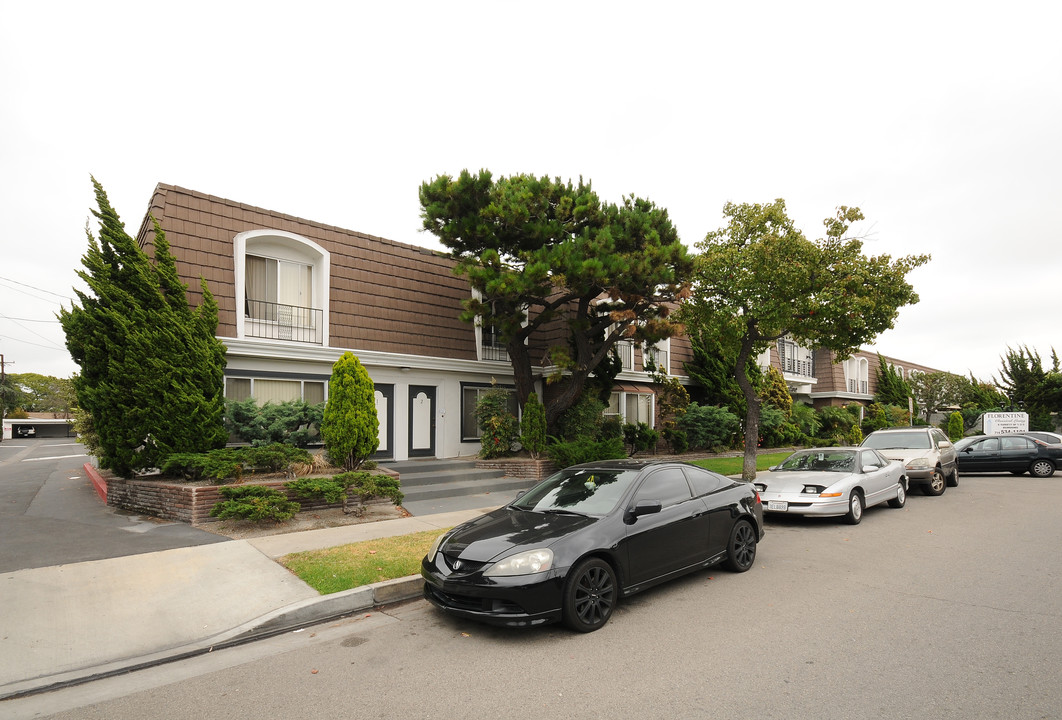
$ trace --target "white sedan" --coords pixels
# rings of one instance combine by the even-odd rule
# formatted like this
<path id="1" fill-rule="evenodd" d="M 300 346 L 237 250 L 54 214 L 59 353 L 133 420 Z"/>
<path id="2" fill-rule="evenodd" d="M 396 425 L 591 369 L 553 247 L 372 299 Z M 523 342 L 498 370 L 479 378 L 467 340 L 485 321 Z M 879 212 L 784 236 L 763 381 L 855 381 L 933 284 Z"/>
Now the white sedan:
<path id="1" fill-rule="evenodd" d="M 758 476 L 754 484 L 759 492 L 765 512 L 825 516 L 842 516 L 850 524 L 857 524 L 861 521 L 864 509 L 886 501 L 892 508 L 903 508 L 906 498 L 903 463 L 887 459 L 875 449 L 833 447 L 798 451 L 764 474 Z"/>

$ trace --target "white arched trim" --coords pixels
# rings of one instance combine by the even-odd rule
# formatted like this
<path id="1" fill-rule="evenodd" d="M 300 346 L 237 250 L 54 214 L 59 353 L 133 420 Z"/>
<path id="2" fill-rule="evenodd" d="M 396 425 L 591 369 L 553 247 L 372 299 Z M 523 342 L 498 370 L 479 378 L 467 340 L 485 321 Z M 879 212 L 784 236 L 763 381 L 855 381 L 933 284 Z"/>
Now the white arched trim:
<path id="1" fill-rule="evenodd" d="M 234 258 L 237 338 L 247 338 L 246 287 L 246 258 L 248 254 L 273 259 L 279 261 L 300 263 L 311 266 L 311 295 L 309 307 L 322 312 L 321 327 L 316 329 L 317 344 L 327 347 L 329 342 L 330 253 L 316 242 L 291 232 L 268 229 L 260 229 L 240 233 L 234 237 Z"/>

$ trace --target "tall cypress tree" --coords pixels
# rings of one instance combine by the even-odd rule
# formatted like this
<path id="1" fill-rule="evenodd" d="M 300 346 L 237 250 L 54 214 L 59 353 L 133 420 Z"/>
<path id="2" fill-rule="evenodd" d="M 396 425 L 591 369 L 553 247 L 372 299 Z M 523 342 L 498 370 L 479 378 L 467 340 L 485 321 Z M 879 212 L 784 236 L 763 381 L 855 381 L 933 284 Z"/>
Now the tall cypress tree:
<path id="1" fill-rule="evenodd" d="M 379 447 L 379 423 L 375 402 L 373 382 L 358 358 L 349 351 L 341 356 L 333 366 L 329 384 L 329 395 L 322 419 L 321 433 L 330 462 L 349 471 L 357 470 Z"/>
<path id="2" fill-rule="evenodd" d="M 157 465 L 162 457 L 174 452 L 199 452 L 222 446 L 227 436 L 223 424 L 224 401 L 223 394 L 224 347 L 215 336 L 219 308 L 202 280 L 203 303 L 191 309 L 162 228 L 154 220 L 154 264 L 126 231 L 101 185 L 93 178 L 97 207 L 93 212 L 100 224 L 98 240 L 87 227 L 88 247 L 78 274 L 89 291 L 74 290 L 80 303 L 59 312 L 69 351 L 82 372 L 73 381 L 80 407 L 91 415 L 98 440 L 99 465 L 123 476 Z"/>

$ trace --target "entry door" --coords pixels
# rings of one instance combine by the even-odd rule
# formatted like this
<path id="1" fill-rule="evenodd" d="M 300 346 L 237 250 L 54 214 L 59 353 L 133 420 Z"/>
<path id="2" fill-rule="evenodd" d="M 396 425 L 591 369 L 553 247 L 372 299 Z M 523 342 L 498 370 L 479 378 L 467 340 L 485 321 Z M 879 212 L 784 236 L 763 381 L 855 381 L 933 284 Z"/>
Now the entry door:
<path id="1" fill-rule="evenodd" d="M 394 414 L 394 386 L 389 384 L 376 384 L 374 394 L 379 427 L 379 443 L 377 451 L 373 457 L 377 459 L 392 459 L 394 455 L 394 424 L 393 420 Z"/>
<path id="2" fill-rule="evenodd" d="M 436 387 L 430 386 L 409 385 L 409 457 L 435 456 L 435 438 L 436 426 L 435 407 Z"/>

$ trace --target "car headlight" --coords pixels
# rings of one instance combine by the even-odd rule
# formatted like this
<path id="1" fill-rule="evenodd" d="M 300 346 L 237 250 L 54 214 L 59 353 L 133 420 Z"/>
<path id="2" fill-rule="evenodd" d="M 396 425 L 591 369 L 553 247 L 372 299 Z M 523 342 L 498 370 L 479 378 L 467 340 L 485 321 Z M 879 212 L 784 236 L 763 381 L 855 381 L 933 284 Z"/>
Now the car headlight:
<path id="1" fill-rule="evenodd" d="M 437 537 L 430 547 L 426 556 L 428 563 L 434 563 L 435 560 L 442 543 L 447 538 L 449 533 L 443 533 Z"/>
<path id="2" fill-rule="evenodd" d="M 924 457 L 920 457 L 911 460 L 907 462 L 906 467 L 909 470 L 924 470 L 930 468 L 930 463 L 928 459 Z"/>
<path id="3" fill-rule="evenodd" d="M 528 575 L 547 571 L 552 567 L 553 553 L 551 549 L 538 549 L 523 552 L 510 556 L 494 564 L 482 574 L 487 577 L 498 577 Z"/>
<path id="4" fill-rule="evenodd" d="M 802 494 L 809 494 L 818 495 L 824 492 L 825 488 L 823 486 L 809 485 L 805 485 L 802 490 Z"/>

